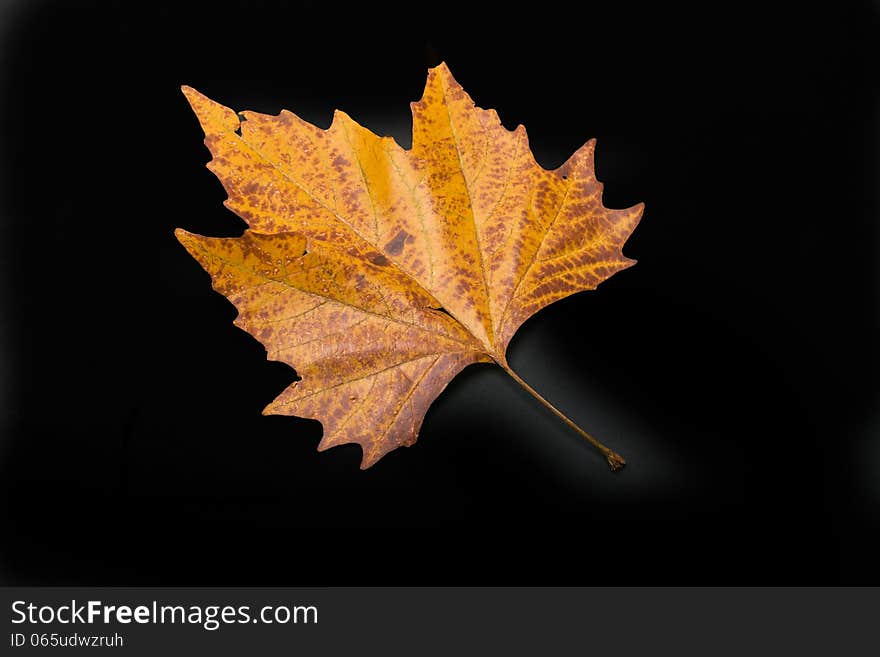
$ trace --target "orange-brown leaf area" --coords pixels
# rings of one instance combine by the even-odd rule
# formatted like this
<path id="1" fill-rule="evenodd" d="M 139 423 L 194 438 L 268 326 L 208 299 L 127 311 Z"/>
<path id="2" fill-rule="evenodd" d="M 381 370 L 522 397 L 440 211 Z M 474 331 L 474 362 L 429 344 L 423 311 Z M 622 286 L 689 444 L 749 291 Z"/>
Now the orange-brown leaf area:
<path id="1" fill-rule="evenodd" d="M 548 172 L 534 161 L 523 126 L 507 131 L 495 111 L 477 108 L 444 64 L 430 70 L 422 99 L 413 104 L 413 146 L 407 151 L 390 138 L 377 136 L 338 110 L 328 130 L 319 129 L 286 110 L 276 116 L 247 111 L 240 115 L 188 87 L 182 88 L 201 124 L 212 159 L 208 165 L 229 193 L 225 204 L 250 226 L 240 238 L 210 238 L 177 229 L 177 237 L 212 277 L 214 287 L 238 308 L 236 324 L 263 343 L 270 359 L 288 363 L 301 376 L 264 409 L 264 413 L 317 418 L 325 430 L 319 449 L 355 442 L 363 449 L 362 469 L 370 466 L 392 449 L 415 442 L 428 407 L 455 375 L 470 363 L 495 361 L 507 370 L 506 347 L 521 323 L 552 302 L 595 286 L 635 262 L 622 255 L 622 246 L 639 221 L 643 205 L 615 211 L 602 206 L 602 185 L 595 178 L 591 140 L 558 169 Z"/>

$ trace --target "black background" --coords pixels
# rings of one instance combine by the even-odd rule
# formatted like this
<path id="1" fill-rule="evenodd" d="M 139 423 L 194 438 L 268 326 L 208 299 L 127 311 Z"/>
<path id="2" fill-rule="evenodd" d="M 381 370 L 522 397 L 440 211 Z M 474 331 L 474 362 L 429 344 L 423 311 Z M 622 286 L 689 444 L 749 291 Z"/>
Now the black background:
<path id="1" fill-rule="evenodd" d="M 712 9 L 547 3 L 524 7 L 422 2 L 409 5 L 263 2 L 14 3 L 3 12 L 2 75 L 2 325 L 2 576 L 5 583 L 156 584 L 814 584 L 879 582 L 880 464 L 877 368 L 878 19 L 867 5 L 767 7 L 711 4 Z M 627 457 L 628 469 L 614 476 L 588 447 L 495 368 L 474 365 L 457 378 L 431 409 L 416 447 L 396 451 L 363 473 L 356 445 L 316 453 L 318 422 L 260 415 L 260 411 L 295 375 L 231 323 L 235 311 L 172 236 L 177 226 L 208 235 L 237 235 L 245 224 L 220 205 L 226 194 L 204 164 L 210 157 L 178 85 L 189 84 L 230 107 L 275 113 L 285 107 L 326 128 L 335 107 L 409 146 L 409 102 L 420 97 L 427 67 L 443 59 L 480 106 L 497 108 L 506 126 L 526 125 L 539 162 L 555 167 L 588 138 L 598 137 L 597 170 L 609 208 L 646 202 L 645 217 L 624 251 L 640 263 L 592 291 L 555 304 L 525 324 L 508 353 L 513 366 L 552 401 Z"/>

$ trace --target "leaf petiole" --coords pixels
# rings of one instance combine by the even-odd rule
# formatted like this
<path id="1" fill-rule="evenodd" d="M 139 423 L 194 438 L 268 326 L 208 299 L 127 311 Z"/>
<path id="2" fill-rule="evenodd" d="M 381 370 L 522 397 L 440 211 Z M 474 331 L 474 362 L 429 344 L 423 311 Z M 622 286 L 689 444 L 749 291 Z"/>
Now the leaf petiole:
<path id="1" fill-rule="evenodd" d="M 581 428 L 554 406 L 527 383 L 509 366 L 505 359 L 495 360 L 519 385 L 559 418 L 596 448 L 606 459 L 612 471 L 618 471 L 624 467 L 626 463 L 624 459 Z"/>

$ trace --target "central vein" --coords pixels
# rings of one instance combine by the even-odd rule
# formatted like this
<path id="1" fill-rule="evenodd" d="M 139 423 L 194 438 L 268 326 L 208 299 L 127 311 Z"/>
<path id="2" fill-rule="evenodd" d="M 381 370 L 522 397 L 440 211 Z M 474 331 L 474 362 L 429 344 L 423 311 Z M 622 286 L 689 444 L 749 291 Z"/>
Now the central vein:
<path id="1" fill-rule="evenodd" d="M 471 216 L 480 271 L 484 287 L 486 308 L 488 316 L 487 336 L 489 340 L 488 348 L 493 355 L 497 351 L 495 343 L 494 326 L 492 314 L 489 288 L 476 219 L 476 213 L 473 202 L 467 176 L 461 154 L 461 147 L 456 132 L 449 106 L 446 83 L 441 77 L 441 87 L 443 91 L 443 101 L 450 130 L 453 140 L 466 194 Z"/>

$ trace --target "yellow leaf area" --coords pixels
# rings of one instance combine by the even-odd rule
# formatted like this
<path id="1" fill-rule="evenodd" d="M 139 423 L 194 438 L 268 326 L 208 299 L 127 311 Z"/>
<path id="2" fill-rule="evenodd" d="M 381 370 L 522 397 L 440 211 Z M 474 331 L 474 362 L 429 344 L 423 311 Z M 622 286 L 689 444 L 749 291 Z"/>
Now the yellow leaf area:
<path id="1" fill-rule="evenodd" d="M 285 110 L 276 116 L 250 112 L 236 113 L 186 86 L 182 89 L 202 125 L 213 158 L 208 165 L 229 193 L 225 204 L 250 226 L 240 238 L 210 238 L 177 229 L 177 238 L 211 275 L 214 287 L 239 309 L 236 324 L 263 343 L 270 359 L 290 364 L 300 376 L 263 412 L 319 419 L 325 429 L 319 450 L 348 442 L 362 445 L 364 469 L 398 446 L 414 444 L 428 407 L 457 373 L 470 363 L 495 361 L 517 379 L 505 360 L 506 347 L 520 325 L 544 306 L 574 293 L 589 289 L 635 262 L 622 255 L 622 246 L 639 221 L 643 206 L 613 211 L 602 206 L 602 187 L 594 175 L 592 140 L 558 169 L 548 172 L 534 161 L 523 126 L 507 131 L 495 111 L 477 108 L 444 64 L 430 70 L 423 98 L 412 105 L 413 147 L 405 151 L 390 137 L 378 137 L 338 110 L 326 131 Z"/>

